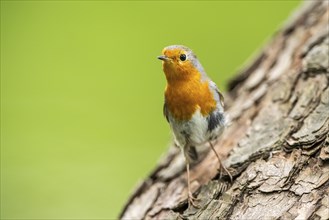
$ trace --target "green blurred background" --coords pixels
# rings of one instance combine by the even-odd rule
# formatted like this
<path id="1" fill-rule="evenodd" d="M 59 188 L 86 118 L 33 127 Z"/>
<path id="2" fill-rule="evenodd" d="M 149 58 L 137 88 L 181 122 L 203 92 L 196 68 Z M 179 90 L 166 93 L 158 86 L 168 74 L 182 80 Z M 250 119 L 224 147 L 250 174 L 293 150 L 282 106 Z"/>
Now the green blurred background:
<path id="1" fill-rule="evenodd" d="M 163 47 L 173 44 L 184 44 L 194 49 L 210 77 L 224 90 L 227 81 L 236 71 L 280 26 L 300 1 L 234 1 L 204 2 L 188 1 L 180 2 L 170 1 L 166 2 L 58 1 L 1 1 L 1 219 L 38 219 L 115 219 L 135 185 L 152 170 L 161 154 L 166 151 L 171 138 L 169 127 L 162 115 L 163 93 L 165 82 L 160 61 L 156 59 Z"/>

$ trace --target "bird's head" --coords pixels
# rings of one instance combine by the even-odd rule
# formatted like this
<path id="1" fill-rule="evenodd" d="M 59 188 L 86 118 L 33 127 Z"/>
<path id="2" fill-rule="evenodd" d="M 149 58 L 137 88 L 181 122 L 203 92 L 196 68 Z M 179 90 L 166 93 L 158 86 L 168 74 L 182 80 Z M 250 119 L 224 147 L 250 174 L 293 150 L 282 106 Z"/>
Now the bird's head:
<path id="1" fill-rule="evenodd" d="M 180 45 L 174 45 L 166 47 L 162 50 L 162 55 L 157 58 L 163 61 L 163 70 L 166 76 L 168 83 L 174 80 L 182 80 L 187 79 L 191 77 L 195 77 L 196 74 L 201 75 L 204 71 L 196 56 L 192 51 L 192 50 L 184 46 Z"/>

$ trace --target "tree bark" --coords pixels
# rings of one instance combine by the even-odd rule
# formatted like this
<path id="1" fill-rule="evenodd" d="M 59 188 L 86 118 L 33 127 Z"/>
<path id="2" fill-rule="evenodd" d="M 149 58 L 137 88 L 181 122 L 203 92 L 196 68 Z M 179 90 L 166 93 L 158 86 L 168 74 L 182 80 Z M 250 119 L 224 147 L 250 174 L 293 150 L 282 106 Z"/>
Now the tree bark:
<path id="1" fill-rule="evenodd" d="M 329 219 L 329 23 L 329 1 L 305 1 L 305 3 L 293 15 L 254 61 L 242 71 L 229 85 L 229 90 L 226 96 L 227 112 L 231 120 L 231 124 L 219 139 L 215 147 L 234 179 L 232 184 L 225 173 L 219 174 L 216 156 L 210 151 L 191 167 L 191 186 L 201 208 L 188 207 L 185 165 L 183 157 L 179 149 L 172 146 L 149 177 L 140 184 L 127 202 L 120 216 L 121 219 L 178 219 L 182 218 L 193 219 Z"/>

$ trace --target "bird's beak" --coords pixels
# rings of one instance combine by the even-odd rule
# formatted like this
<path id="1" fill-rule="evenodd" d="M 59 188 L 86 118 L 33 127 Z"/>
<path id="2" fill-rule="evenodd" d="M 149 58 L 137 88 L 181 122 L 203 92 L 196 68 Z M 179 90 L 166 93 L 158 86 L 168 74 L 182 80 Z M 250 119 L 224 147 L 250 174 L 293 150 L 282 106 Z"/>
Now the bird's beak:
<path id="1" fill-rule="evenodd" d="M 159 56 L 157 58 L 163 61 L 165 61 L 169 59 L 167 56 L 163 55 Z"/>

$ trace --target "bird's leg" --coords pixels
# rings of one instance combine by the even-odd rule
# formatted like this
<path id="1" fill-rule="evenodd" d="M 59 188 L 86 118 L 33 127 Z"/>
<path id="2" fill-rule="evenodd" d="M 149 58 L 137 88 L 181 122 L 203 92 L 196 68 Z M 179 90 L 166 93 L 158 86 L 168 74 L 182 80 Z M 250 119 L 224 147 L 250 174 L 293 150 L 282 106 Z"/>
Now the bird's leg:
<path id="1" fill-rule="evenodd" d="M 189 170 L 190 163 L 190 159 L 191 159 L 188 154 L 189 151 L 188 146 L 185 146 L 183 150 L 184 155 L 185 159 L 186 166 L 187 178 L 188 194 L 188 204 L 194 206 L 196 208 L 201 208 L 194 202 L 198 199 L 194 197 L 191 190 L 190 177 L 190 168 Z"/>
<path id="2" fill-rule="evenodd" d="M 191 190 L 190 177 L 189 168 L 189 164 L 188 160 L 186 160 L 186 164 L 187 176 L 188 192 L 188 203 L 196 208 L 200 208 L 196 203 L 195 205 L 195 201 L 198 199 L 194 197 Z"/>
<path id="3" fill-rule="evenodd" d="M 217 158 L 219 165 L 219 171 L 221 176 L 221 168 L 223 168 L 226 173 L 227 173 L 229 177 L 231 182 L 233 182 L 233 180 L 232 176 L 225 166 L 222 164 L 221 160 L 214 147 L 212 143 L 209 141 L 210 146 L 212 150 L 215 154 Z"/>

